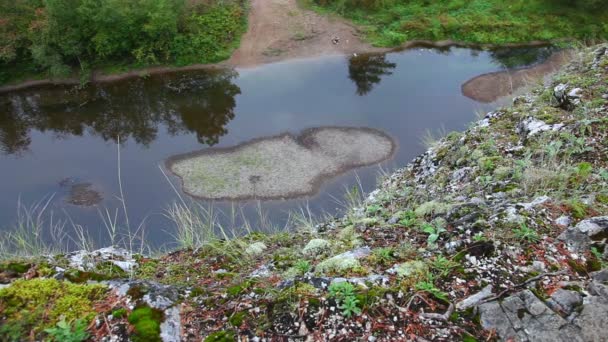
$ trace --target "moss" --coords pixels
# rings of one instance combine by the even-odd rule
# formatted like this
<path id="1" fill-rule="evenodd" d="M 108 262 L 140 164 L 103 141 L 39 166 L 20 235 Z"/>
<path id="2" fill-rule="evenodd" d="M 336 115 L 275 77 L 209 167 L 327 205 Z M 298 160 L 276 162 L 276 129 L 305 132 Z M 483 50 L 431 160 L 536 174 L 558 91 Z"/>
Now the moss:
<path id="1" fill-rule="evenodd" d="M 116 319 L 120 319 L 127 316 L 127 310 L 124 308 L 118 308 L 120 309 L 113 310 L 111 314 Z"/>
<path id="2" fill-rule="evenodd" d="M 123 278 L 128 276 L 128 274 L 121 268 L 115 264 L 110 261 L 105 261 L 107 262 L 102 262 L 97 264 L 95 268 L 96 272 L 97 272 L 106 276 L 113 279 L 118 278 Z"/>
<path id="3" fill-rule="evenodd" d="M 586 275 L 587 273 L 587 271 L 585 265 L 582 265 L 575 261 L 576 260 L 569 259 L 567 262 L 571 269 L 580 275 Z"/>
<path id="4" fill-rule="evenodd" d="M 0 272 L 13 272 L 18 274 L 22 274 L 26 272 L 30 269 L 32 265 L 30 263 L 22 262 L 8 262 L 6 263 L 0 263 Z"/>
<path id="5" fill-rule="evenodd" d="M 227 288 L 227 294 L 233 297 L 236 297 L 244 293 L 254 284 L 253 280 L 247 280 L 243 282 L 242 283 L 231 286 Z"/>
<path id="6" fill-rule="evenodd" d="M 65 278 L 74 283 L 84 283 L 90 281 L 100 281 L 112 279 L 112 277 L 108 275 L 95 272 L 83 271 L 75 269 L 68 269 L 64 274 Z"/>
<path id="7" fill-rule="evenodd" d="M 93 302 L 102 299 L 107 289 L 101 285 L 85 285 L 59 281 L 55 279 L 37 279 L 29 280 L 17 280 L 9 287 L 0 290 L 0 307 L 4 308 L 2 313 L 4 318 L 3 324 L 11 326 L 13 330 L 10 334 L 15 334 L 17 328 L 23 339 L 27 336 L 38 336 L 45 329 L 53 326 L 63 317 L 67 321 L 78 319 L 89 321 L 94 317 Z M 8 337 L 0 332 L 0 341 Z"/>
<path id="8" fill-rule="evenodd" d="M 204 340 L 206 342 L 232 342 L 236 340 L 236 334 L 234 331 L 230 330 L 223 330 L 225 331 L 220 331 L 214 332 L 208 335 Z"/>
<path id="9" fill-rule="evenodd" d="M 135 329 L 134 333 L 131 337 L 132 342 L 158 342 L 162 341 L 160 337 L 160 325 L 164 318 L 162 311 L 145 306 L 140 306 L 131 313 L 128 318 L 129 323 L 133 325 Z"/>
<path id="10" fill-rule="evenodd" d="M 593 272 L 598 271 L 602 269 L 602 262 L 596 258 L 592 256 L 587 259 L 585 267 L 587 272 Z"/>
<path id="11" fill-rule="evenodd" d="M 245 320 L 248 316 L 248 313 L 245 311 L 241 311 L 233 314 L 232 315 L 228 320 L 231 325 L 235 327 L 240 327 Z"/>

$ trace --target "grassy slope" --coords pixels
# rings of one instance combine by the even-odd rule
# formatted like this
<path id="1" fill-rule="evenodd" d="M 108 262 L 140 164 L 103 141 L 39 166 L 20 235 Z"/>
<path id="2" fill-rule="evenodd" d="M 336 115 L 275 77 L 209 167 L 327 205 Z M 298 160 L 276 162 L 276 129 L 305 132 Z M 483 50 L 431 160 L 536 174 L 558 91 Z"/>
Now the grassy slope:
<path id="1" fill-rule="evenodd" d="M 441 335 L 448 340 L 493 340 L 496 336 L 480 329 L 477 318 L 469 311 L 456 312 L 446 321 L 421 320 L 421 311 L 443 313 L 450 303 L 459 302 L 489 283 L 497 289 L 508 288 L 515 293 L 516 285 L 539 273 L 529 265 L 539 261 L 547 271 L 564 270 L 564 277 L 549 277 L 532 290 L 543 299 L 559 286 L 561 280 L 588 281 L 590 271 L 608 267 L 607 255 L 590 250 L 573 255 L 555 238 L 565 229 L 554 222 L 561 215 L 571 216 L 573 225 L 586 218 L 608 214 L 608 101 L 601 96 L 608 93 L 608 56 L 604 57 L 596 69 L 589 68 L 595 55 L 588 49 L 547 87 L 541 87 L 463 133 L 453 133 L 433 145 L 427 153 L 386 179 L 381 188 L 363 203 L 354 201 L 344 217 L 328 221 L 317 226 L 302 219 L 302 229 L 289 233 L 253 234 L 231 240 L 217 239 L 194 250 L 187 249 L 155 258 L 141 258 L 133 277 L 190 289 L 181 300 L 182 322 L 187 323 L 193 340 L 210 335 L 219 340 L 233 340 L 235 335 L 281 339 L 301 333 L 314 334 L 316 339 L 339 337 L 352 340 L 374 335 L 397 340 L 402 332 L 432 340 Z M 34 323 L 21 325 L 15 306 L 24 305 L 18 301 L 8 301 L 10 291 L 0 289 L 0 308 L 9 308 L 1 323 L 15 334 L 27 335 L 29 330 L 41 331 Z M 33 264 L 0 264 L 2 279 L 13 279 L 28 276 L 47 277 L 55 272 L 47 261 Z M 386 276 L 385 284 L 369 281 L 366 286 L 353 285 L 350 289 L 318 286 L 320 277 L 365 277 L 373 274 Z M 580 87 L 582 103 L 567 109 L 558 108 L 552 98 L 553 88 L 557 83 L 568 83 L 571 88 Z M 525 120 L 541 120 L 548 124 L 564 124 L 559 131 L 548 130 L 527 136 L 516 128 Z M 124 300 L 109 296 L 104 300 L 97 299 L 96 310 L 106 317 L 111 311 L 102 303 L 112 301 L 111 309 L 133 314 Z M 336 256 L 360 246 L 370 246 L 371 254 L 357 260 Z M 526 208 L 522 203 L 529 203 L 540 196 L 549 196 L 547 202 Z M 97 279 L 118 277 L 97 266 Z M 250 275 L 265 264 L 269 273 L 256 278 Z M 126 324 L 126 315 L 103 324 Z M 80 274 L 72 280 L 85 280 L 94 274 Z M 193 231 L 193 235 L 208 232 L 202 225 Z M 67 267 L 60 257 L 49 263 Z M 48 326 L 56 323 L 48 316 L 41 324 Z M 291 287 L 278 285 L 295 277 Z M 397 275 L 387 272 L 396 265 Z M 94 333 L 103 335 L 104 325 Z"/>
<path id="2" fill-rule="evenodd" d="M 485 44 L 525 43 L 536 40 L 549 41 L 572 38 L 580 40 L 608 39 L 608 10 L 600 11 L 587 11 L 562 4 L 558 1 L 542 0 L 515 0 L 511 1 L 493 0 L 459 0 L 437 1 L 417 0 L 395 1 L 375 10 L 360 9 L 353 6 L 344 5 L 344 1 L 336 1 L 316 2 L 325 3 L 322 7 L 309 0 L 305 0 L 307 5 L 320 11 L 337 13 L 351 20 L 362 27 L 370 41 L 375 45 L 387 47 L 396 46 L 406 41 L 423 39 L 436 41 L 449 39 L 461 42 Z"/>

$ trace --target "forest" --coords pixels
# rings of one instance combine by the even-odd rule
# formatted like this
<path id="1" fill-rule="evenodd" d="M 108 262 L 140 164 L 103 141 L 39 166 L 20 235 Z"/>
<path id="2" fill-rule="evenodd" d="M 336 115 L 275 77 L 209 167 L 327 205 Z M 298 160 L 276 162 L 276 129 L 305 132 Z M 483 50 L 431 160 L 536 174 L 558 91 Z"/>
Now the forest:
<path id="1" fill-rule="evenodd" d="M 227 58 L 238 44 L 239 38 L 246 28 L 246 2 L 242 0 L 220 1 L 154 0 L 136 0 L 130 1 L 112 0 L 0 0 L 0 82 L 30 78 L 34 75 L 41 77 L 64 77 L 77 74 L 84 80 L 88 79 L 93 69 L 107 69 L 111 71 L 154 65 L 181 65 L 216 62 Z"/>

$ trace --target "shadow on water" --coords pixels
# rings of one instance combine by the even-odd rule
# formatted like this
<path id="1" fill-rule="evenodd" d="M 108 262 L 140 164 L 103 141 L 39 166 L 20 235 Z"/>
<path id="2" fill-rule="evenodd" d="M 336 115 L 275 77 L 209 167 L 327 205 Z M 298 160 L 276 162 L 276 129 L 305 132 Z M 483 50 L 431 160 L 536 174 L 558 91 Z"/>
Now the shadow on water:
<path id="1" fill-rule="evenodd" d="M 233 81 L 238 75 L 234 70 L 214 70 L 158 75 L 108 84 L 92 84 L 83 88 L 71 86 L 50 86 L 8 94 L 0 95 L 0 150 L 7 154 L 18 154 L 27 151 L 31 141 L 30 132 L 34 130 L 51 133 L 61 138 L 82 136 L 86 132 L 99 137 L 106 141 L 116 142 L 119 135 L 123 141 L 131 138 L 139 144 L 147 146 L 157 138 L 159 127 L 164 126 L 171 136 L 194 133 L 201 144 L 212 145 L 219 143 L 219 138 L 227 133 L 226 124 L 235 117 L 234 109 L 236 105 L 235 96 L 241 93 L 240 88 Z"/>

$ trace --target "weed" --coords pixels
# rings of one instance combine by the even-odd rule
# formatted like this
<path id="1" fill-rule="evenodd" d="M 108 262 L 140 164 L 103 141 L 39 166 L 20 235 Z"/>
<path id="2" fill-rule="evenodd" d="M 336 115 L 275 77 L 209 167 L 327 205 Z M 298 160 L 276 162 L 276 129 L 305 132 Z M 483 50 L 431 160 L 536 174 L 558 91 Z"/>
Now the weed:
<path id="1" fill-rule="evenodd" d="M 400 215 L 399 224 L 404 226 L 407 227 L 413 227 L 418 225 L 418 218 L 415 212 L 410 210 L 408 211 L 402 212 Z"/>
<path id="2" fill-rule="evenodd" d="M 445 232 L 447 230 L 438 224 L 432 225 L 434 224 L 425 223 L 419 228 L 422 229 L 420 230 L 430 235 L 427 238 L 427 243 L 430 244 L 434 244 L 439 238 L 441 233 Z"/>
<path id="3" fill-rule="evenodd" d="M 354 314 L 357 315 L 361 313 L 361 309 L 359 307 L 359 300 L 356 298 L 355 287 L 351 284 L 347 282 L 340 282 L 338 283 L 332 283 L 329 287 L 329 296 L 335 299 L 338 304 L 338 307 L 343 310 L 342 313 L 345 317 L 350 317 Z"/>
<path id="4" fill-rule="evenodd" d="M 460 265 L 458 263 L 446 258 L 443 256 L 439 256 L 435 258 L 435 260 L 431 263 L 431 267 L 439 272 L 440 276 L 444 277 L 445 276 L 449 275 L 453 268 L 457 267 Z"/>
<path id="5" fill-rule="evenodd" d="M 540 238 L 537 232 L 534 230 L 530 228 L 524 223 L 522 223 L 520 227 L 521 228 L 517 228 L 513 229 L 513 232 L 516 238 L 520 240 L 526 241 L 532 243 L 539 242 Z"/>
<path id="6" fill-rule="evenodd" d="M 415 288 L 417 291 L 421 291 L 426 292 L 432 295 L 436 298 L 445 302 L 449 302 L 448 295 L 433 284 L 432 278 L 428 279 L 430 280 L 425 281 L 421 281 L 415 284 Z"/>
<path id="7" fill-rule="evenodd" d="M 52 337 L 54 341 L 63 342 L 79 342 L 87 340 L 89 338 L 89 334 L 86 330 L 87 328 L 87 324 L 84 320 L 80 319 L 75 320 L 70 324 L 63 319 L 57 323 L 55 327 L 43 330 Z"/>

